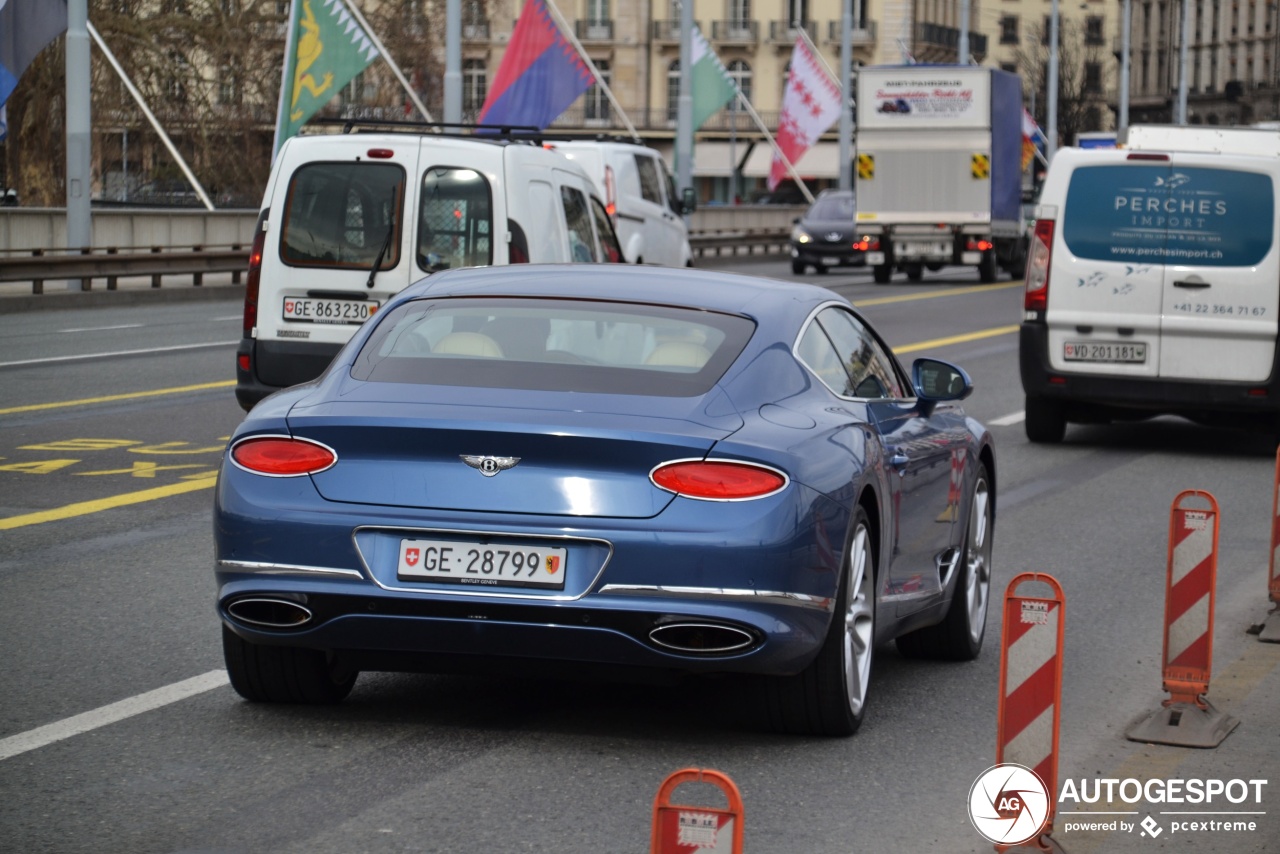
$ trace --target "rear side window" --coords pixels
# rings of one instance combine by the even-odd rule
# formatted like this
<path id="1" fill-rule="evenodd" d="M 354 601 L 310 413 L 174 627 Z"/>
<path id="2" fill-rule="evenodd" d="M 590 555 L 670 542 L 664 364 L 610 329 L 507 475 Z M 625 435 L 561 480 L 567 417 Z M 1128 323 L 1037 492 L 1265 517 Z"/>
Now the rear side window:
<path id="1" fill-rule="evenodd" d="M 370 381 L 682 397 L 706 394 L 739 355 L 756 328 L 753 322 L 741 316 L 683 308 L 570 299 L 469 298 L 415 300 L 398 306 L 385 315 L 356 358 L 351 370 L 353 378 Z"/>
<path id="2" fill-rule="evenodd" d="M 400 210 L 404 196 L 405 172 L 399 166 L 387 163 L 315 162 L 300 167 L 290 179 L 280 243 L 281 258 L 287 264 L 294 266 L 370 269 L 385 244 L 382 269 L 394 268 L 399 262 L 399 224 L 403 218 Z"/>
<path id="3" fill-rule="evenodd" d="M 561 195 L 570 245 L 570 260 L 576 262 L 598 262 L 600 258 L 599 248 L 596 244 L 586 199 L 582 192 L 567 186 L 561 186 Z"/>
<path id="4" fill-rule="evenodd" d="M 491 188 L 486 178 L 474 169 L 438 166 L 429 169 L 423 174 L 420 202 L 417 262 L 420 268 L 429 272 L 455 267 L 484 266 L 492 263 L 493 245 L 493 209 Z"/>
<path id="5" fill-rule="evenodd" d="M 602 251 L 601 257 L 608 263 L 624 263 L 625 260 L 611 220 L 601 202 L 593 197 L 590 201 L 593 216 Z"/>
<path id="6" fill-rule="evenodd" d="M 1271 249 L 1275 226 L 1275 188 L 1269 175 L 1223 168 L 1196 167 L 1159 163 L 1078 167 L 1071 176 L 1063 218 L 1063 237 L 1071 253 L 1085 259 L 1126 263 L 1163 263 L 1217 267 L 1258 265 Z"/>
<path id="7" fill-rule="evenodd" d="M 645 200 L 659 205 L 663 204 L 661 182 L 655 158 L 646 155 L 634 154 L 639 176 L 642 196 Z"/>
<path id="8" fill-rule="evenodd" d="M 807 328 L 798 345 L 798 355 L 832 391 L 842 396 L 869 399 L 904 398 L 903 383 L 893 360 L 880 345 L 876 338 L 848 311 L 833 307 L 823 310 Z"/>

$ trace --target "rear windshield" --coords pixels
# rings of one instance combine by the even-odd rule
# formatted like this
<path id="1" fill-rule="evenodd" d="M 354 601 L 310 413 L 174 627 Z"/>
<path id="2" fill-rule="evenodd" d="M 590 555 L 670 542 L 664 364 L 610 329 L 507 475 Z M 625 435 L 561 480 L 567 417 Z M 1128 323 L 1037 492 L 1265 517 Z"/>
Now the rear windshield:
<path id="1" fill-rule="evenodd" d="M 1223 168 L 1193 167 L 1156 162 L 1076 168 L 1069 186 L 1062 233 L 1069 251 L 1083 259 L 1131 263 L 1164 263 L 1219 267 L 1256 265 L 1269 253 L 1275 229 L 1275 189 L 1269 175 Z"/>
<path id="2" fill-rule="evenodd" d="M 423 177 L 420 204 L 417 262 L 422 271 L 433 272 L 449 268 L 491 265 L 493 254 L 493 208 L 491 188 L 488 181 L 481 173 L 469 168 L 438 166 L 425 170 Z"/>
<path id="3" fill-rule="evenodd" d="M 452 298 L 406 302 L 384 316 L 357 356 L 351 372 L 355 378 L 369 381 L 683 397 L 706 394 L 735 360 L 754 331 L 754 322 L 744 317 L 676 307 L 544 298 Z"/>
<path id="4" fill-rule="evenodd" d="M 399 166 L 387 163 L 317 162 L 302 166 L 291 176 L 281 237 L 280 253 L 284 262 L 293 266 L 370 269 L 385 245 L 381 269 L 394 268 L 399 260 L 399 237 L 400 209 L 404 195 L 405 172 Z"/>
<path id="5" fill-rule="evenodd" d="M 854 201 L 851 196 L 845 197 L 819 198 L 811 207 L 806 216 L 807 219 L 832 221 L 841 220 L 847 220 L 852 224 L 854 217 Z"/>

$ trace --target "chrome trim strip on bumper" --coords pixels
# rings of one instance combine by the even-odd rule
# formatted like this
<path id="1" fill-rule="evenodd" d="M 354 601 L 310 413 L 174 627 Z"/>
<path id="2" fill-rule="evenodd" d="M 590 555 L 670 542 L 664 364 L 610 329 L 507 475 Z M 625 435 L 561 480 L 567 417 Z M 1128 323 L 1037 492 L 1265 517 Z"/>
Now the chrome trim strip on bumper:
<path id="1" fill-rule="evenodd" d="M 341 568 L 285 564 L 280 563 L 227 560 L 218 560 L 218 567 L 231 571 L 248 572 L 266 574 L 315 574 L 336 575 L 364 580 L 365 576 L 358 570 Z"/>
<path id="2" fill-rule="evenodd" d="M 763 603 L 805 607 L 830 612 L 834 603 L 830 598 L 813 596 L 808 594 L 746 589 L 626 584 L 606 584 L 595 593 L 710 600 L 733 599 Z"/>

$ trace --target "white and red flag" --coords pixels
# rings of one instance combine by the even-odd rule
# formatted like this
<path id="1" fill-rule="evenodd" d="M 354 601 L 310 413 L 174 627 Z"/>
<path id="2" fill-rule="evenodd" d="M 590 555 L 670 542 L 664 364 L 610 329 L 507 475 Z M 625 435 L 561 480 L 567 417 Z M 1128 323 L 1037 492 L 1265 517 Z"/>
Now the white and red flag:
<path id="1" fill-rule="evenodd" d="M 800 158 L 839 117 L 841 105 L 841 90 L 829 77 L 802 37 L 798 38 L 794 48 L 776 136 L 778 147 L 790 163 L 796 164 Z M 767 185 L 770 190 L 774 189 L 789 175 L 786 165 L 775 149 Z"/>

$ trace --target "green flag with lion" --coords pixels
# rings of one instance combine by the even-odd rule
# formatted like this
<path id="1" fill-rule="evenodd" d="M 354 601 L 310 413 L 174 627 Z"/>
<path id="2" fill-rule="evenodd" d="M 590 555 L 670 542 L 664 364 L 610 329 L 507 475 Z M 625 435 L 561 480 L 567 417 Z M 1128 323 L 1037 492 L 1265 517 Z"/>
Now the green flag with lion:
<path id="1" fill-rule="evenodd" d="M 273 153 L 277 152 L 286 139 L 297 134 L 303 124 L 337 94 L 339 90 L 373 62 L 379 55 L 377 49 L 347 8 L 344 0 L 292 0 Z"/>

